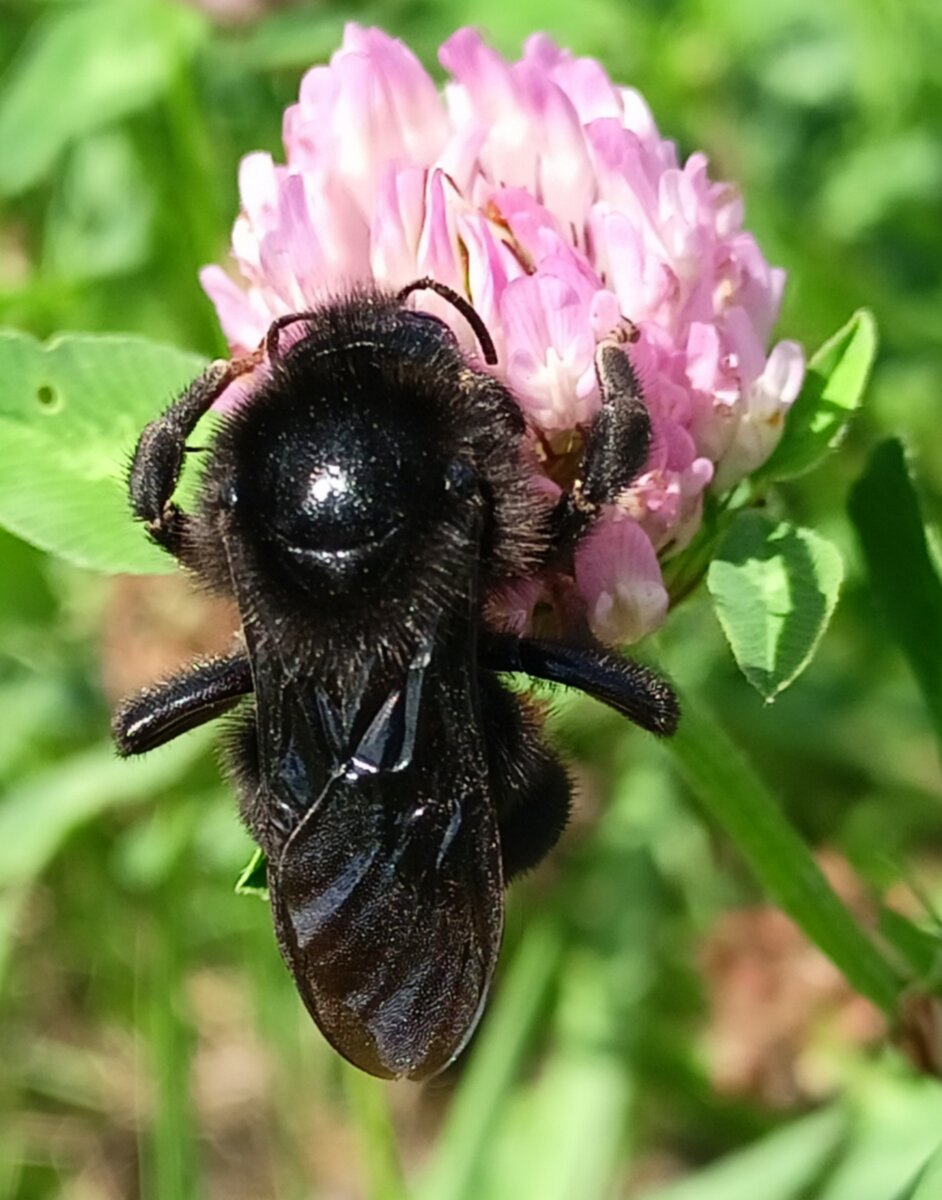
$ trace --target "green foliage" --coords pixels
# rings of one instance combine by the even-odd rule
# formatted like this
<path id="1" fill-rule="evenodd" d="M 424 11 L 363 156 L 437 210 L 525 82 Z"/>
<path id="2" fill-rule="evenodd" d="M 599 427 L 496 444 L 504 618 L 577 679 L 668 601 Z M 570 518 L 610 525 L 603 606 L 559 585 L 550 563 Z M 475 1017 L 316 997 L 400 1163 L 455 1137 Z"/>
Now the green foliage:
<path id="1" fill-rule="evenodd" d="M 861 310 L 819 348 L 809 361 L 804 386 L 790 413 L 780 442 L 768 460 L 755 474 L 755 479 L 780 481 L 798 477 L 820 465 L 829 453 L 838 446 L 846 433 L 850 419 L 861 405 L 876 353 L 877 343 L 876 325 L 871 312 Z"/>
<path id="2" fill-rule="evenodd" d="M 913 1181 L 902 1190 L 893 1200 L 933 1200 L 942 1193 L 942 1146 L 922 1167 Z"/>
<path id="3" fill-rule="evenodd" d="M 0 518 L 9 530 L 81 566 L 112 572 L 160 572 L 170 569 L 165 555 L 149 544 L 128 516 L 125 479 L 129 458 L 142 425 L 155 416 L 200 369 L 202 361 L 194 356 L 137 338 L 66 335 L 44 347 L 24 335 L 0 334 L 0 373 L 6 383 L 0 401 Z"/>
<path id="4" fill-rule="evenodd" d="M 267 861 L 264 853 L 261 849 L 256 848 L 247 864 L 240 873 L 235 885 L 235 893 L 242 895 L 255 895 L 263 899 L 268 899 L 267 876 Z"/>
<path id="5" fill-rule="evenodd" d="M 16 62 L 0 99 L 0 143 L 4 148 L 4 169 L 0 178 L 0 195 L 13 195 L 35 184 L 56 166 L 61 155 L 71 144 L 119 119 L 149 107 L 166 95 L 180 63 L 190 57 L 204 28 L 195 11 L 138 0 L 105 0 L 73 7 L 52 6 L 35 25 Z"/>
<path id="6" fill-rule="evenodd" d="M 722 542 L 709 569 L 707 581 L 721 623 L 739 665 L 749 682 L 769 701 L 791 684 L 810 662 L 836 606 L 843 570 L 840 554 L 832 544 L 811 531 L 783 522 L 774 522 L 754 511 L 740 513 Z"/>
<path id="7" fill-rule="evenodd" d="M 831 888 L 826 877 L 758 777 L 727 738 L 719 724 L 688 698 L 683 707 L 683 721 L 670 747 L 696 796 L 731 838 L 774 900 L 846 975 L 856 989 L 889 1014 L 894 1013 L 900 990 L 899 980 Z"/>
<path id="8" fill-rule="evenodd" d="M 916 493 L 906 465 L 903 445 L 892 438 L 875 447 L 864 474 L 855 485 L 850 498 L 850 511 L 864 554 L 870 586 L 888 632 L 904 652 L 919 683 L 940 747 L 942 741 L 942 582 L 930 552 Z"/>
<path id="9" fill-rule="evenodd" d="M 482 1031 L 479 1044 L 419 1192 L 422 1200 L 466 1200 L 482 1195 L 504 1200 L 530 1190 L 550 1198 L 570 1196 L 584 1188 L 592 1195 L 605 1195 L 616 1172 L 639 1083 L 636 1063 L 653 987 L 660 968 L 654 935 L 667 903 L 667 891 L 646 844 L 670 798 L 662 775 L 649 762 L 624 768 L 611 804 L 564 883 L 547 902 L 520 947 Z M 529 1079 L 519 1071 L 520 1061 L 548 1020 L 553 1039 L 544 1054 L 540 1078 Z M 551 1157 L 542 1148 L 553 1145 Z"/>
<path id="10" fill-rule="evenodd" d="M 0 24 L 0 323 L 29 331 L 0 337 L 0 1024 L 0 1196 L 29 1200 L 61 1195 L 150 1197 L 363 1195 L 379 1200 L 623 1195 L 666 1200 L 937 1200 L 942 1089 L 890 1049 L 873 1056 L 845 1032 L 866 997 L 905 1024 L 913 996 L 937 1014 L 942 980 L 939 745 L 942 734 L 942 609 L 935 547 L 942 497 L 939 173 L 942 25 L 936 0 L 827 6 L 806 0 L 498 5 L 400 0 L 262 6 L 256 19 L 227 26 L 176 0 L 11 1 Z M 778 448 L 756 480 L 727 504 L 710 499 L 701 535 L 666 567 L 676 611 L 653 649 L 683 691 L 685 716 L 676 740 L 657 748 L 600 707 L 554 695 L 550 723 L 579 783 L 575 819 L 546 873 L 514 886 L 500 976 L 481 1030 L 454 1079 L 417 1094 L 348 1075 L 311 1028 L 276 953 L 267 908 L 231 894 L 249 846 L 200 734 L 135 763 L 116 762 L 106 741 L 108 706 L 99 679 L 166 636 L 145 625 L 137 644 L 118 629 L 131 604 L 106 573 L 168 570 L 125 511 L 123 475 L 135 435 L 223 344 L 195 269 L 226 254 L 239 156 L 256 146 L 277 151 L 282 110 L 310 62 L 328 56 L 348 18 L 379 24 L 407 40 L 433 69 L 436 44 L 463 21 L 485 26 L 505 52 L 540 27 L 641 89 L 682 154 L 705 147 L 715 177 L 738 179 L 759 244 L 790 273 L 781 334 L 819 346 Z M 737 1009 L 736 1055 L 757 1058 L 737 1095 L 724 1088 L 720 1014 L 745 976 L 758 992 Z M 773 902 L 828 959 L 803 948 L 778 962 Z M 735 670 L 700 583 L 715 558 L 709 586 L 739 664 L 773 706 L 760 704 Z M 830 982 L 831 1008 L 809 988 L 832 967 L 849 983 Z M 239 890 L 264 886 L 256 859 Z M 783 1091 L 762 1086 L 770 1068 Z"/>
<path id="11" fill-rule="evenodd" d="M 99 744 L 69 757 L 68 761 L 22 779 L 0 811 L 0 888 L 20 886 L 36 879 L 74 829 L 112 807 L 152 796 L 180 778 L 200 754 L 200 742 L 191 739 L 160 749 L 142 764 L 116 759 L 110 743 Z"/>
<path id="12" fill-rule="evenodd" d="M 759 1195 L 768 1200 L 923 1200 L 934 1200 L 938 1193 L 932 1189 L 938 1179 L 938 1155 L 925 1162 L 937 1144 L 942 1108 L 938 1089 L 929 1084 L 910 1087 L 897 1078 L 868 1077 L 866 1073 L 860 1078 L 858 1101 L 813 1114 L 710 1167 L 688 1181 L 644 1194 L 642 1200 L 750 1200 Z M 898 1179 L 910 1179 L 901 1193 L 895 1189 Z"/>
<path id="13" fill-rule="evenodd" d="M 798 1200 L 809 1193 L 846 1142 L 848 1126 L 848 1115 L 838 1109 L 830 1109 L 803 1118 L 772 1134 L 758 1143 L 729 1156 L 690 1179 L 644 1195 L 643 1200 L 751 1200 L 760 1195 L 766 1200 Z"/>

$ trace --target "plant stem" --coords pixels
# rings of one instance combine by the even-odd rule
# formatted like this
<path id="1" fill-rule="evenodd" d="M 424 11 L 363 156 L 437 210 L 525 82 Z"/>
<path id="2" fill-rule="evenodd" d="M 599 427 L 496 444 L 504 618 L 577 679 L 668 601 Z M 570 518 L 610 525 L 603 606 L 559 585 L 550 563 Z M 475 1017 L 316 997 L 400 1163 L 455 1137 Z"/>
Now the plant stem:
<path id="1" fill-rule="evenodd" d="M 769 895 L 841 971 L 852 986 L 890 1016 L 894 1016 L 903 982 L 829 884 L 809 849 L 782 812 L 765 785 L 714 717 L 688 695 L 682 699 L 682 717 L 678 731 L 667 745 L 696 796 L 712 818 L 730 836 Z"/>

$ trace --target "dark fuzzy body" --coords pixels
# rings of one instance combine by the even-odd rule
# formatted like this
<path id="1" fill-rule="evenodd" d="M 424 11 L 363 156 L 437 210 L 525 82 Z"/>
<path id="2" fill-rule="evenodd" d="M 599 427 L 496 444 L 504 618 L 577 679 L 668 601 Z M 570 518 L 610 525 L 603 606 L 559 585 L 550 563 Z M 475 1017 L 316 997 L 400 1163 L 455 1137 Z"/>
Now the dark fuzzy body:
<path id="1" fill-rule="evenodd" d="M 303 1000 L 326 1037 L 348 1060 L 377 1075 L 423 1078 L 445 1067 L 467 1042 L 483 1006 L 501 942 L 504 882 L 542 859 L 564 828 L 570 804 L 567 774 L 542 739 L 537 718 L 500 683 L 499 672 L 516 670 L 584 689 L 656 733 L 670 733 L 678 717 L 673 694 L 663 680 L 582 637 L 579 646 L 517 638 L 488 629 L 484 613 L 492 590 L 565 560 L 594 516 L 641 469 L 651 428 L 630 364 L 619 346 L 602 345 L 596 363 L 604 406 L 587 440 L 583 475 L 554 508 L 536 494 L 523 458 L 525 425 L 518 405 L 503 385 L 469 363 L 448 327 L 431 316 L 406 310 L 399 298 L 365 291 L 272 326 L 265 375 L 245 404 L 225 414 L 205 467 L 196 512 L 188 517 L 171 502 L 188 435 L 214 399 L 245 366 L 215 363 L 141 436 L 130 476 L 131 505 L 157 542 L 177 556 L 204 584 L 234 597 L 241 615 L 243 643 L 230 658 L 207 663 L 126 703 L 114 719 L 120 751 L 138 754 L 253 695 L 230 729 L 225 750 L 247 825 L 265 853 L 277 940 Z M 291 321 L 296 338 L 282 350 L 279 331 Z"/>
<path id="2" fill-rule="evenodd" d="M 520 453 L 524 422 L 519 406 L 499 381 L 469 365 L 448 329 L 432 318 L 401 309 L 392 298 L 369 294 L 331 303 L 272 366 L 270 378 L 253 393 L 250 402 L 226 417 L 205 470 L 198 512 L 193 526 L 191 560 L 198 575 L 225 591 L 231 589 L 231 569 L 219 532 L 219 521 L 234 521 L 251 578 L 264 579 L 265 602 L 278 617 L 285 649 L 316 664 L 318 674 L 342 672 L 351 660 L 377 647 L 403 654 L 440 613 L 452 610 L 466 588 L 469 554 L 473 555 L 479 597 L 495 585 L 539 568 L 550 538 L 549 506 L 534 491 Z M 397 525 L 382 547 L 347 566 L 336 556 L 320 572 L 312 565 L 305 579 L 277 550 L 277 531 L 301 540 L 306 534 L 298 517 L 305 474 L 337 461 L 354 483 L 344 500 L 311 531 L 315 538 L 356 545 L 370 533 Z M 472 548 L 467 538 L 464 503 L 469 485 L 479 490 L 482 502 L 480 539 Z"/>

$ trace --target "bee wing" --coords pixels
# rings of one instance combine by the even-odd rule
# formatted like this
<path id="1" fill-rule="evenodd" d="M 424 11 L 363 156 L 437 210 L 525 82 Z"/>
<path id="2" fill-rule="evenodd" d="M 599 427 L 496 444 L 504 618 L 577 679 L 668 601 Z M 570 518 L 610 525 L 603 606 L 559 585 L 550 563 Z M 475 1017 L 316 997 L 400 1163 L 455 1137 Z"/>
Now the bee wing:
<path id="1" fill-rule="evenodd" d="M 423 701 L 427 715 L 410 764 L 400 771 L 334 781 L 293 832 L 269 878 L 278 941 L 304 1002 L 331 1045 L 356 1066 L 377 1076 L 424 1078 L 441 1070 L 461 1051 L 478 1021 L 496 962 L 503 926 L 503 880 L 496 818 L 489 794 L 479 723 L 462 719 L 461 688 L 429 687 Z"/>
<path id="2" fill-rule="evenodd" d="M 348 696 L 328 696 L 282 648 L 278 625 L 253 589 L 236 540 L 224 537 L 252 670 L 258 716 L 258 758 L 271 819 L 268 882 L 278 943 L 304 1002 L 327 1040 L 354 1065 L 377 1076 L 423 1078 L 444 1069 L 467 1043 L 481 1014 L 498 955 L 503 927 L 503 874 L 496 816 L 490 794 L 486 753 L 477 705 L 476 654 L 469 636 L 470 622 L 457 618 L 449 633 L 433 624 L 402 678 L 389 678 L 387 669 L 368 661 L 351 678 Z M 468 613 L 476 580 L 469 580 Z"/>

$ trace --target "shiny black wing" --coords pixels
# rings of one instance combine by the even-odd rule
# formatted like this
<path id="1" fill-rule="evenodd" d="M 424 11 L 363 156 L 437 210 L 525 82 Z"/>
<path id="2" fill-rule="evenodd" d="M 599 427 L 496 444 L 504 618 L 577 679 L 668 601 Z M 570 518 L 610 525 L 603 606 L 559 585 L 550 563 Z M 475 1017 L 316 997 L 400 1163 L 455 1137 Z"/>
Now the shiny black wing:
<path id="1" fill-rule="evenodd" d="M 497 820 L 489 790 L 487 764 L 476 694 L 476 667 L 462 622 L 449 635 L 437 631 L 417 647 L 411 665 L 397 676 L 377 662 L 367 663 L 347 682 L 343 696 L 331 695 L 281 659 L 277 636 L 254 605 L 245 626 L 256 695 L 262 804 L 273 822 L 267 841 L 269 890 L 278 942 L 303 1000 L 327 1040 L 353 1064 L 377 1076 L 423 1078 L 442 1070 L 464 1048 L 482 1010 L 499 951 L 503 922 L 503 880 Z"/>
<path id="2" fill-rule="evenodd" d="M 409 762 L 395 770 L 335 773 L 287 840 L 268 877 L 278 942 L 308 1009 L 331 1045 L 357 1066 L 375 1075 L 420 1078 L 439 1072 L 460 1052 L 478 1020 L 495 966 L 502 933 L 503 885 L 496 818 L 489 794 L 479 725 L 470 712 L 470 679 L 451 666 L 449 681 L 440 677 L 434 658 L 424 677 L 417 735 Z"/>
<path id="3" fill-rule="evenodd" d="M 433 733 L 424 728 L 415 763 L 397 774 L 336 781 L 291 835 L 269 879 L 278 940 L 308 1009 L 331 1044 L 355 1065 L 375 1075 L 423 1078 L 441 1070 L 461 1051 L 479 1018 L 496 961 L 502 933 L 503 885 L 496 820 L 479 765 L 481 747 L 446 718 Z"/>

